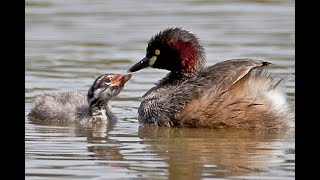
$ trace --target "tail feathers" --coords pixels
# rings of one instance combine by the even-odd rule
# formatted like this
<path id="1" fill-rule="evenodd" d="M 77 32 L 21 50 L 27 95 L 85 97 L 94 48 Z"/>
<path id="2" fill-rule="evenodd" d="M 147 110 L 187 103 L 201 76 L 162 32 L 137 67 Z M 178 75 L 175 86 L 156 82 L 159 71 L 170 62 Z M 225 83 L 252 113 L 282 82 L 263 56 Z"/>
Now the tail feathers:
<path id="1" fill-rule="evenodd" d="M 272 75 L 262 67 L 253 69 L 253 70 L 231 88 L 229 93 L 233 94 L 234 96 L 239 97 L 236 99 L 252 99 L 252 104 L 260 104 L 262 105 L 251 110 L 260 114 L 261 118 L 264 119 L 264 124 L 274 125 L 275 126 L 280 124 L 284 126 L 292 126 L 293 115 L 293 111 L 290 106 L 288 101 L 287 101 L 285 92 L 283 90 L 285 84 L 289 79 L 291 77 L 280 78 Z"/>
<path id="2" fill-rule="evenodd" d="M 220 92 L 216 89 L 210 89 L 203 94 L 200 98 L 193 100 L 189 103 L 180 115 L 183 123 L 191 122 L 190 126 L 210 127 L 217 128 L 226 126 L 227 127 L 247 128 L 268 129 L 276 129 L 292 127 L 293 114 L 288 102 L 287 102 L 285 94 L 281 89 L 286 79 L 273 78 L 264 68 L 256 68 L 231 86 L 228 91 Z"/>

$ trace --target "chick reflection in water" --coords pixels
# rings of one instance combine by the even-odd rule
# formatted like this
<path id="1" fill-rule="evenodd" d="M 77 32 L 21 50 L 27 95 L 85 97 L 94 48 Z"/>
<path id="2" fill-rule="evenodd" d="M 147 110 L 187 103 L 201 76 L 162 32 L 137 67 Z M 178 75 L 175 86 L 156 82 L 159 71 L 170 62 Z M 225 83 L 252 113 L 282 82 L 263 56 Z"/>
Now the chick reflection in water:
<path id="1" fill-rule="evenodd" d="M 42 134 L 46 134 L 50 133 L 62 135 L 64 137 L 86 137 L 89 144 L 108 144 L 108 146 L 88 146 L 88 152 L 94 152 L 96 156 L 110 160 L 121 159 L 122 157 L 117 146 L 111 146 L 118 143 L 113 140 L 108 138 L 108 133 L 112 130 L 117 118 L 110 110 L 108 106 L 109 101 L 123 90 L 125 83 L 133 76 L 130 74 L 123 75 L 119 74 L 110 73 L 99 76 L 93 83 L 88 91 L 87 95 L 80 92 L 66 92 L 51 94 L 46 94 L 36 97 L 34 101 L 34 106 L 28 115 L 30 123 L 38 125 L 35 130 Z M 64 141 L 68 141 L 68 138 L 61 140 Z M 50 128 L 46 128 L 46 126 L 50 126 Z"/>
<path id="2" fill-rule="evenodd" d="M 287 132 L 281 133 L 273 133 L 250 131 L 235 129 L 218 129 L 214 130 L 210 129 L 184 128 L 174 128 L 160 127 L 149 125 L 139 126 L 139 137 L 143 140 L 148 152 L 157 154 L 165 160 L 168 166 L 162 169 L 163 173 L 167 171 L 169 179 L 183 179 L 183 177 L 187 179 L 200 179 L 206 177 L 211 177 L 251 176 L 272 174 L 272 168 L 286 166 L 284 157 L 288 152 L 283 151 L 283 139 L 294 138 L 292 133 Z"/>

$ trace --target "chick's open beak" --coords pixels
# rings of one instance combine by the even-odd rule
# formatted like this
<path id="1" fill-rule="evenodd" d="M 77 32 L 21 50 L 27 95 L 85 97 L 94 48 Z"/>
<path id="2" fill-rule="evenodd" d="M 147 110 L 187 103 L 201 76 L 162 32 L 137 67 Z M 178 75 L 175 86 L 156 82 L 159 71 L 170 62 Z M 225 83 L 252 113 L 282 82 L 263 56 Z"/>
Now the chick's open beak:
<path id="1" fill-rule="evenodd" d="M 132 76 L 131 74 L 128 74 L 124 75 L 119 75 L 112 79 L 111 84 L 113 85 L 120 86 L 124 86 L 124 85 Z"/>

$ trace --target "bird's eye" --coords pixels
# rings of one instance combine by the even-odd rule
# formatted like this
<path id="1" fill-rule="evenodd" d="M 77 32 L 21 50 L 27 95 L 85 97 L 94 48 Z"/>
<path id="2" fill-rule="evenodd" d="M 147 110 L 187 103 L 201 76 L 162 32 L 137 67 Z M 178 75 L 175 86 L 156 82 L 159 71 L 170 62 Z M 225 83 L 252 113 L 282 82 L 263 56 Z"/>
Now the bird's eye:
<path id="1" fill-rule="evenodd" d="M 155 50 L 155 55 L 158 55 L 156 56 L 160 55 L 160 50 L 158 49 Z"/>
<path id="2" fill-rule="evenodd" d="M 107 76 L 106 79 L 108 81 L 110 81 L 114 78 L 111 76 Z"/>

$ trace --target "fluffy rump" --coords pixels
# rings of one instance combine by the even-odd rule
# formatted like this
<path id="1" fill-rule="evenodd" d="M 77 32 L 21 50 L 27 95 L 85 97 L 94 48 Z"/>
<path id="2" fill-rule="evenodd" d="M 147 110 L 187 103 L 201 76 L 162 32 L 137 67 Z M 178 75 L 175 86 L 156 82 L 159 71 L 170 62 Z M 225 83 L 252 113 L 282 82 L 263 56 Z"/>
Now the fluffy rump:
<path id="1" fill-rule="evenodd" d="M 34 106 L 28 115 L 30 117 L 41 120 L 76 120 L 80 117 L 84 118 L 85 117 L 90 117 L 90 113 L 86 95 L 80 92 L 63 92 L 65 93 L 46 94 L 38 96 L 34 99 Z"/>
<path id="2" fill-rule="evenodd" d="M 287 101 L 284 93 L 281 89 L 282 83 L 284 79 L 277 79 L 271 76 L 263 67 L 259 67 L 253 69 L 242 78 L 237 81 L 227 90 L 222 92 L 217 89 L 212 89 L 220 86 L 215 86 L 207 91 L 197 99 L 195 99 L 188 103 L 183 111 L 176 118 L 182 120 L 178 123 L 184 126 L 195 127 L 208 127 L 215 128 L 232 127 L 248 129 L 254 128 L 257 129 L 273 129 L 288 128 L 293 126 L 293 114 L 292 109 Z"/>

